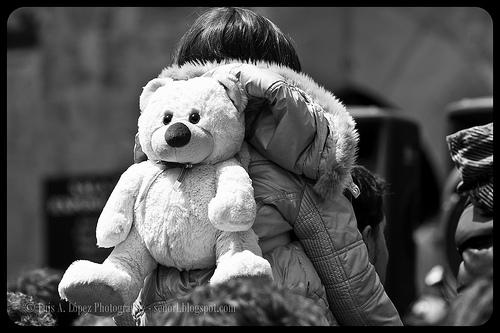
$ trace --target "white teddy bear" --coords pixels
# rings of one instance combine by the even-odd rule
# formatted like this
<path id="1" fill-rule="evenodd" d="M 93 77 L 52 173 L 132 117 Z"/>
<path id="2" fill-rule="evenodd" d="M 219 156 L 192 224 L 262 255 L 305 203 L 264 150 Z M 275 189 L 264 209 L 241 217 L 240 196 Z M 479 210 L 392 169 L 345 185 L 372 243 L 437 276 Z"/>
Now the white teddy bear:
<path id="1" fill-rule="evenodd" d="M 143 285 L 144 278 L 160 264 L 184 270 L 217 267 L 209 283 L 220 283 L 237 276 L 254 275 L 272 277 L 271 265 L 262 256 L 256 235 L 251 228 L 255 218 L 256 208 L 251 181 L 245 169 L 235 157 L 242 147 L 245 129 L 241 100 L 233 104 L 222 85 L 213 78 L 199 77 L 183 81 L 161 78 L 154 79 L 146 85 L 140 98 L 141 113 L 138 123 L 140 144 L 148 160 L 131 166 L 122 175 L 99 217 L 96 231 L 98 247 L 115 248 L 102 265 L 84 260 L 76 261 L 67 269 L 59 286 L 60 296 L 94 314 L 108 315 L 118 312 L 121 306 L 131 306 Z"/>

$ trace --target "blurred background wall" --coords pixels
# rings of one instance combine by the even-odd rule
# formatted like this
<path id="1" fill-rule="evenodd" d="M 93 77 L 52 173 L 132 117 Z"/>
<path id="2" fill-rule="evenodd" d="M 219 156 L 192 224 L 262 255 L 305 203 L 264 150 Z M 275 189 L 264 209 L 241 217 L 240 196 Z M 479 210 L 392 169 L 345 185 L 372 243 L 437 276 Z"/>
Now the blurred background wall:
<path id="1" fill-rule="evenodd" d="M 132 151 L 138 115 L 138 98 L 143 86 L 169 64 L 177 41 L 204 8 L 182 7 L 146 8 L 90 8 L 40 8 L 25 7 L 13 11 L 8 19 L 7 68 L 7 278 L 14 277 L 23 270 L 46 264 L 45 226 L 43 196 L 43 181 L 56 175 L 103 174 L 121 172 L 133 162 Z M 352 87 L 371 93 L 397 108 L 398 112 L 416 121 L 420 127 L 421 138 L 439 182 L 443 182 L 449 163 L 445 139 L 446 131 L 445 105 L 462 98 L 492 95 L 493 84 L 493 29 L 491 17 L 483 9 L 475 7 L 394 7 L 341 7 L 257 7 L 252 9 L 272 20 L 293 39 L 305 72 L 333 92 Z"/>

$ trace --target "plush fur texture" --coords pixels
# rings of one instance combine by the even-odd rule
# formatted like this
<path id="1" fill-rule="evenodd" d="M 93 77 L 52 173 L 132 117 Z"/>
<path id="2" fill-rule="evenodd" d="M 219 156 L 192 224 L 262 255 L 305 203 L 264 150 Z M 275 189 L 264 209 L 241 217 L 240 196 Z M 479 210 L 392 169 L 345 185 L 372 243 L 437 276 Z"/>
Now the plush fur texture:
<path id="1" fill-rule="evenodd" d="M 354 120 L 345 107 L 333 94 L 316 83 L 312 78 L 305 74 L 296 72 L 289 68 L 276 64 L 264 62 L 252 63 L 261 68 L 267 68 L 283 76 L 286 82 L 300 89 L 324 110 L 325 116 L 329 122 L 329 127 L 331 140 L 327 141 L 324 149 L 325 153 L 320 164 L 320 172 L 314 188 L 324 198 L 330 195 L 336 195 L 345 189 L 351 180 L 349 176 L 350 170 L 355 163 L 359 138 L 355 126 Z M 183 80 L 203 75 L 218 66 L 242 61 L 228 60 L 219 63 L 215 62 L 199 63 L 187 63 L 181 66 L 175 65 L 165 68 L 158 77 L 164 79 Z"/>
<path id="2" fill-rule="evenodd" d="M 244 117 L 217 81 L 210 78 L 196 78 L 186 81 L 175 81 L 167 79 L 154 79 L 146 85 L 140 99 L 139 140 L 148 160 L 131 166 L 122 175 L 106 204 L 98 221 L 96 232 L 98 245 L 102 247 L 116 247 L 102 265 L 83 260 L 74 262 L 67 270 L 59 286 L 59 295 L 75 304 L 95 306 L 87 310 L 92 313 L 105 315 L 127 310 L 136 298 L 145 278 L 159 264 L 189 270 L 216 267 L 212 283 L 224 282 L 234 277 L 251 275 L 272 277 L 271 265 L 262 258 L 255 233 L 251 229 L 256 212 L 252 183 L 246 171 L 234 156 L 240 151 L 239 158 L 248 166 L 248 153 L 241 149 L 244 136 Z M 191 166 L 169 168 L 164 162 L 184 163 Z M 168 143 L 173 134 L 177 142 Z M 183 136 L 180 145 L 177 137 L 178 133 Z M 95 304 L 112 305 L 96 308 Z M 184 132 L 176 132 L 180 125 Z M 199 117 L 192 119 L 194 112 Z M 186 129 L 190 134 L 186 138 Z"/>

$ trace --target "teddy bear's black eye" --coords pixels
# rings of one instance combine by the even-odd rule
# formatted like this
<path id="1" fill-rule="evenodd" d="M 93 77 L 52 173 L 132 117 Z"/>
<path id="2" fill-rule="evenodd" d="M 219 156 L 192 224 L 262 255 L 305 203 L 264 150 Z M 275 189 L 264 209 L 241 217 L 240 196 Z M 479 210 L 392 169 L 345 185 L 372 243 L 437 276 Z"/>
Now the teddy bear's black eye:
<path id="1" fill-rule="evenodd" d="M 166 124 L 170 123 L 172 118 L 172 114 L 171 113 L 167 113 L 164 117 L 163 120 L 163 124 L 168 125 Z"/>
<path id="2" fill-rule="evenodd" d="M 200 119 L 200 116 L 198 112 L 196 112 L 192 113 L 189 117 L 189 121 L 194 124 L 198 123 Z"/>

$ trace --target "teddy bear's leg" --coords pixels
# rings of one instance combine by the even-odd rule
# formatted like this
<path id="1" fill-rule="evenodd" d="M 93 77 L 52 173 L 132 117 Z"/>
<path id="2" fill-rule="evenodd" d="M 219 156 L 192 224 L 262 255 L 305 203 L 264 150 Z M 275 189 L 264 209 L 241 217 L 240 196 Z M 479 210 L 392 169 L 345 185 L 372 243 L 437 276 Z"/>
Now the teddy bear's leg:
<path id="1" fill-rule="evenodd" d="M 103 263 L 99 264 L 84 260 L 74 262 L 66 271 L 59 285 L 59 291 L 61 298 L 66 299 L 75 305 L 78 310 L 100 315 L 110 315 L 118 312 L 131 310 L 131 306 L 143 285 L 144 278 L 158 265 L 145 246 L 136 229 L 133 227 L 126 239 L 115 247 L 110 255 Z"/>
<path id="2" fill-rule="evenodd" d="M 257 276 L 266 277 L 272 280 L 273 278 L 270 263 L 262 257 L 262 252 L 258 244 L 258 237 L 252 229 L 246 231 L 236 232 L 224 232 L 222 231 L 218 234 L 216 248 L 217 265 L 214 273 L 210 281 L 211 284 L 221 283 L 235 277 L 250 276 Z"/>

